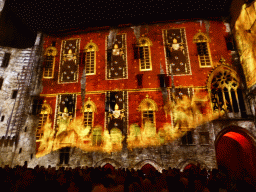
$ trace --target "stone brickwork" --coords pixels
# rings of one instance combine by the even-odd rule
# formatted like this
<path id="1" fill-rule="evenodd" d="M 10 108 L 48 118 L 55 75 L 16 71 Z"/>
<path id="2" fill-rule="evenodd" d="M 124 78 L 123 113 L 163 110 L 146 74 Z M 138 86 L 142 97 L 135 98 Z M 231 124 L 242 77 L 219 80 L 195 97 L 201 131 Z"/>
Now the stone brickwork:
<path id="1" fill-rule="evenodd" d="M 178 138 L 172 142 L 161 146 L 129 149 L 124 145 L 122 151 L 116 152 L 87 152 L 77 148 L 71 148 L 69 152 L 69 161 L 68 165 L 59 165 L 60 157 L 60 150 L 53 151 L 47 155 L 37 158 L 36 155 L 37 146 L 36 141 L 36 129 L 39 123 L 39 116 L 31 114 L 33 97 L 40 96 L 44 98 L 52 109 L 54 114 L 51 114 L 52 122 L 56 121 L 56 95 L 69 91 L 78 95 L 78 103 L 82 103 L 79 93 L 81 89 L 80 80 L 75 84 L 67 84 L 65 85 L 57 83 L 61 45 L 61 38 L 47 37 L 43 46 L 41 36 L 39 34 L 34 46 L 49 48 L 54 41 L 58 52 L 56 58 L 55 74 L 52 79 L 42 80 L 42 64 L 40 60 L 43 52 L 37 52 L 33 56 L 33 48 L 24 49 L 22 50 L 5 47 L 0 47 L 0 66 L 6 52 L 11 54 L 8 67 L 0 67 L 0 78 L 4 79 L 0 92 L 0 140 L 0 166 L 9 165 L 13 166 L 18 165 L 22 165 L 27 161 L 28 167 L 32 168 L 38 165 L 48 167 L 70 166 L 74 168 L 78 166 L 83 166 L 94 167 L 103 166 L 108 163 L 118 168 L 130 168 L 141 169 L 145 164 L 150 164 L 156 168 L 160 173 L 163 169 L 174 168 L 178 168 L 182 170 L 189 164 L 194 164 L 207 169 L 217 168 L 215 145 L 219 137 L 228 131 L 242 131 L 248 135 L 254 142 L 256 137 L 255 118 L 255 97 L 251 96 L 248 102 L 245 102 L 246 110 L 248 117 L 233 118 L 231 113 L 217 120 L 210 121 L 196 127 L 193 131 L 193 144 L 182 144 L 181 138 Z M 188 32 L 187 34 L 191 56 L 191 69 L 193 73 L 189 76 L 175 76 L 175 83 L 182 86 L 187 87 L 189 82 L 195 87 L 200 88 L 205 87 L 212 69 L 218 65 L 219 56 L 216 51 L 222 52 L 225 51 L 225 56 L 233 65 L 237 65 L 235 60 L 234 51 L 231 53 L 227 52 L 224 41 L 224 38 L 220 39 L 219 35 L 225 36 L 230 30 L 223 31 L 215 34 L 216 30 L 219 31 L 223 30 L 224 25 L 220 23 L 205 21 L 207 34 L 212 37 L 211 51 L 213 59 L 213 64 L 212 68 L 200 68 L 198 64 L 198 56 L 196 53 L 196 47 L 192 42 L 193 37 L 197 32 L 194 26 L 200 26 L 192 22 L 182 25 L 187 26 Z M 165 54 L 162 42 L 162 35 L 159 28 L 158 32 L 154 32 L 155 38 L 152 49 L 152 59 L 154 70 L 144 74 L 144 92 L 138 89 L 136 79 L 131 76 L 142 72 L 132 67 L 128 70 L 132 71 L 127 81 L 127 86 L 135 91 L 128 94 L 130 101 L 134 101 L 135 104 L 129 108 L 130 117 L 129 123 L 137 123 L 140 119 L 141 112 L 138 112 L 139 100 L 145 99 L 147 91 L 151 89 L 150 93 L 159 106 L 157 128 L 161 127 L 166 119 L 163 107 L 162 96 L 160 91 L 151 90 L 159 88 L 159 82 L 154 79 L 159 74 L 154 71 L 160 71 L 159 58 L 165 59 Z M 108 33 L 105 32 L 96 34 L 100 38 L 95 38 L 93 33 L 84 35 L 81 47 L 81 50 L 92 37 L 99 47 L 99 51 L 97 61 L 97 76 L 88 77 L 86 84 L 87 93 L 95 102 L 97 106 L 98 116 L 94 123 L 104 125 L 105 106 L 104 99 L 106 90 L 124 89 L 127 87 L 122 83 L 114 83 L 106 80 L 104 76 L 105 56 L 105 37 Z M 16 113 L 15 99 L 11 99 L 13 90 L 18 89 L 17 79 L 22 72 L 23 67 L 31 64 L 31 60 L 34 62 L 35 66 L 31 72 L 32 76 L 29 86 L 33 88 L 24 100 L 27 104 L 23 118 L 27 121 L 20 128 L 16 136 L 18 140 L 7 132 L 7 127 L 12 120 L 11 115 Z M 132 31 L 127 30 L 128 43 L 135 42 Z M 208 134 L 209 139 L 206 143 L 201 143 L 201 137 L 204 132 Z M 129 65 L 139 61 L 131 61 L 133 57 L 131 49 L 128 53 Z M 98 95 L 94 94 L 95 88 L 101 91 Z M 170 28 L 174 24 L 168 24 L 164 29 Z M 4 1 L 0 0 L 0 12 Z M 154 31 L 157 27 L 151 27 L 150 30 Z M 79 105 L 77 111 L 80 111 L 81 107 Z M 217 46 L 220 40 L 223 42 Z M 225 26 L 230 27 L 226 23 Z M 43 82 L 45 86 L 43 90 Z"/>

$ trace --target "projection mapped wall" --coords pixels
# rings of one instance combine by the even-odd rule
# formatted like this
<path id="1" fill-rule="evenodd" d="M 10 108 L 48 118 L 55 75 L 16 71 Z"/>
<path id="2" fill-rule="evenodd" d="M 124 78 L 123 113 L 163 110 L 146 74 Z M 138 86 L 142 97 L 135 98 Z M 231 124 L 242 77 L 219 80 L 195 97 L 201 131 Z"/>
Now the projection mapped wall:
<path id="1" fill-rule="evenodd" d="M 139 27 L 133 30 L 129 27 L 75 34 L 71 34 L 67 37 L 53 37 L 49 36 L 45 39 L 44 48 L 50 47 L 54 43 L 58 53 L 55 57 L 54 79 L 43 79 L 43 90 L 40 96 L 43 104 L 36 136 L 37 148 L 37 158 L 61 149 L 77 148 L 90 152 L 119 152 L 126 148 L 131 149 L 165 145 L 182 139 L 182 144 L 191 142 L 190 138 L 181 139 L 186 136 L 190 137 L 189 132 L 194 130 L 200 125 L 220 117 L 225 111 L 232 112 L 237 112 L 238 105 L 233 109 L 229 103 L 236 96 L 234 91 L 229 94 L 222 85 L 216 88 L 220 94 L 211 99 L 212 80 L 209 81 L 209 75 L 213 76 L 217 74 L 212 67 L 201 67 L 198 57 L 197 45 L 193 44 L 193 39 L 200 29 L 201 33 L 207 34 L 207 29 L 204 25 L 200 25 L 196 22 L 170 23 L 158 25 L 147 25 Z M 224 55 L 229 55 L 226 48 L 224 24 L 213 22 L 212 26 L 219 30 L 218 34 L 209 32 L 211 50 L 220 49 L 222 44 Z M 138 52 L 141 37 L 150 41 L 150 52 Z M 87 54 L 88 49 L 83 53 L 82 48 L 87 46 L 90 41 L 97 47 L 95 54 Z M 204 130 L 205 134 L 200 133 L 200 143 L 209 143 L 209 132 Z M 141 65 L 142 60 L 150 57 L 150 69 L 145 70 Z M 219 62 L 220 55 L 212 51 L 212 62 Z M 95 72 L 87 72 L 90 67 Z M 88 60 L 93 61 L 93 68 Z M 230 80 L 228 75 L 223 76 Z M 218 38 L 221 34 L 224 38 Z"/>
<path id="2" fill-rule="evenodd" d="M 252 87 L 256 82 L 256 54 L 255 50 L 256 38 L 256 26 L 254 22 L 256 20 L 256 16 L 255 7 L 256 2 L 255 2 L 248 7 L 247 8 L 246 4 L 243 5 L 239 16 L 235 24 L 235 37 L 240 57 L 240 60 L 244 70 L 246 81 L 248 88 Z"/>
<path id="3" fill-rule="evenodd" d="M 105 105 L 106 129 L 99 125 L 90 126 L 88 122 L 93 116 L 94 109 L 88 101 L 83 111 L 87 116 L 74 117 L 76 98 L 76 94 L 67 94 L 59 95 L 57 99 L 58 103 L 56 115 L 56 124 L 53 130 L 53 122 L 50 121 L 49 115 L 45 117 L 46 123 L 42 126 L 40 142 L 36 157 L 44 156 L 52 151 L 67 147 L 76 147 L 86 151 L 118 152 L 122 150 L 124 140 L 126 140 L 127 146 L 130 149 L 141 147 L 157 146 L 169 143 L 185 135 L 187 131 L 192 130 L 201 124 L 219 117 L 220 113 L 212 114 L 209 105 L 209 99 L 205 90 L 194 90 L 191 88 L 177 88 L 175 99 L 167 103 L 164 107 L 166 109 L 166 116 L 172 116 L 172 124 L 166 123 L 158 131 L 153 120 L 156 104 L 153 100 L 147 97 L 142 101 L 138 109 L 142 113 L 143 123 L 140 127 L 139 122 L 132 124 L 127 128 L 127 92 L 110 92 L 106 93 L 106 107 Z"/>

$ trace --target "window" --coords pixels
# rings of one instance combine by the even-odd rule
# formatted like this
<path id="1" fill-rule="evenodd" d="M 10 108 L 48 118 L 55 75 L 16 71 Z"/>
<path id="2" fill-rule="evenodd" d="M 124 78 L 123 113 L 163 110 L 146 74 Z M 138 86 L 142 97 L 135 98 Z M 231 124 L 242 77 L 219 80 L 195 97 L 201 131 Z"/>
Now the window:
<path id="1" fill-rule="evenodd" d="M 93 129 L 92 136 L 93 134 L 92 143 L 94 146 L 100 146 L 102 142 L 102 129 L 99 127 L 96 127 Z"/>
<path id="2" fill-rule="evenodd" d="M 65 164 L 67 165 L 69 163 L 70 153 L 70 147 L 67 147 L 60 149 L 60 151 L 59 155 L 60 153 L 59 160 L 60 160 L 59 163 L 60 165 Z"/>
<path id="3" fill-rule="evenodd" d="M 16 99 L 18 92 L 18 90 L 13 90 L 12 97 L 11 96 L 12 99 Z"/>
<path id="4" fill-rule="evenodd" d="M 143 113 L 142 117 L 143 121 L 142 119 L 143 122 L 143 126 L 146 122 L 147 121 L 148 121 L 152 123 L 153 125 L 154 123 L 154 114 L 153 110 L 146 110 L 148 111 L 143 111 L 142 115 Z"/>
<path id="5" fill-rule="evenodd" d="M 90 43 L 87 44 L 84 49 L 85 53 L 85 63 L 86 75 L 92 75 L 96 74 L 96 51 L 98 51 L 98 46 L 90 40 Z"/>
<path id="6" fill-rule="evenodd" d="M 11 54 L 9 53 L 5 53 L 1 67 L 5 67 L 4 68 L 8 67 Z"/>
<path id="7" fill-rule="evenodd" d="M 182 143 L 182 145 L 189 145 L 193 144 L 193 142 L 192 131 L 187 131 L 181 139 Z"/>
<path id="8" fill-rule="evenodd" d="M 43 105 L 42 106 L 41 111 L 39 115 L 39 121 L 36 131 L 36 141 L 39 142 L 43 136 L 43 129 L 42 129 L 45 124 L 46 123 L 48 118 L 49 118 L 49 116 L 52 112 L 52 110 L 49 104 L 46 103 L 46 100 L 45 100 Z"/>
<path id="9" fill-rule="evenodd" d="M 96 74 L 95 73 L 95 60 L 96 56 L 95 58 L 95 52 L 93 51 L 89 51 L 91 52 L 86 52 L 85 64 L 86 68 L 86 75 Z"/>
<path id="10" fill-rule="evenodd" d="M 196 44 L 197 48 L 199 62 L 201 67 L 211 67 L 211 57 L 209 47 L 209 41 L 210 41 L 206 34 L 202 33 L 200 29 L 199 32 L 194 36 L 193 41 Z"/>
<path id="11" fill-rule="evenodd" d="M 46 56 L 45 64 L 44 73 L 43 77 L 46 78 L 52 78 L 53 76 L 54 57 L 52 56 Z"/>
<path id="12" fill-rule="evenodd" d="M 93 112 L 84 112 L 84 125 L 85 127 L 89 126 L 92 127 L 93 116 Z"/>
<path id="13" fill-rule="evenodd" d="M 44 125 L 47 121 L 47 118 L 48 114 L 40 114 L 39 117 L 39 122 L 38 126 L 36 130 L 36 141 L 40 141 L 43 135 L 43 133 L 42 129 Z"/>
<path id="14" fill-rule="evenodd" d="M 240 92 L 238 79 L 230 72 L 232 71 L 227 71 L 222 70 L 224 71 L 220 71 L 212 78 L 211 85 L 211 96 L 213 111 L 215 112 L 219 111 L 219 112 L 223 111 L 224 112 L 232 112 L 236 113 L 241 112 L 241 108 L 245 110 L 243 99 L 239 94 L 241 94 Z"/>
<path id="15" fill-rule="evenodd" d="M 209 132 L 200 132 L 199 135 L 199 141 L 200 145 L 208 145 L 209 143 Z"/>
<path id="16" fill-rule="evenodd" d="M 1 118 L 1 122 L 3 122 L 5 117 L 4 114 Z"/>
<path id="17" fill-rule="evenodd" d="M 157 109 L 157 105 L 154 100 L 150 99 L 148 95 L 146 95 L 146 98 L 142 100 L 142 101 L 139 106 L 139 111 L 141 111 L 142 117 L 142 124 L 144 127 L 145 123 L 150 123 L 154 125 L 155 127 L 155 111 L 159 110 Z"/>
<path id="18" fill-rule="evenodd" d="M 1 78 L 0 79 L 0 91 L 2 89 L 3 81 L 5 79 Z"/>
<path id="19" fill-rule="evenodd" d="M 55 61 L 55 57 L 57 54 L 57 49 L 54 47 L 55 43 L 53 42 L 52 44 L 53 46 L 47 48 L 45 54 L 45 60 L 43 74 L 43 78 L 53 78 L 54 74 Z"/>
<path id="20" fill-rule="evenodd" d="M 100 50 L 99 49 L 97 45 L 90 40 L 90 43 L 87 44 L 84 49 L 85 55 L 85 67 L 86 75 L 95 75 L 96 73 L 96 51 Z"/>
<path id="21" fill-rule="evenodd" d="M 233 113 L 233 115 L 245 115 L 246 117 L 246 110 L 243 98 L 242 91 L 240 88 L 239 78 L 238 80 L 236 73 L 230 69 L 226 67 L 220 66 L 213 71 L 209 81 L 210 84 L 208 86 L 211 92 L 211 96 L 212 106 L 213 112 L 222 112 Z"/>
<path id="22" fill-rule="evenodd" d="M 82 109 L 82 110 L 84 114 L 84 125 L 85 127 L 90 126 L 91 128 L 93 127 L 94 119 L 94 112 L 96 112 L 96 106 L 94 102 L 92 101 L 91 100 L 90 96 L 87 101 L 85 103 L 83 108 Z"/>
<path id="23" fill-rule="evenodd" d="M 150 50 L 150 46 L 152 46 L 153 45 L 150 39 L 143 36 L 138 40 L 139 62 L 140 64 L 140 71 L 143 71 L 152 70 L 151 55 Z"/>

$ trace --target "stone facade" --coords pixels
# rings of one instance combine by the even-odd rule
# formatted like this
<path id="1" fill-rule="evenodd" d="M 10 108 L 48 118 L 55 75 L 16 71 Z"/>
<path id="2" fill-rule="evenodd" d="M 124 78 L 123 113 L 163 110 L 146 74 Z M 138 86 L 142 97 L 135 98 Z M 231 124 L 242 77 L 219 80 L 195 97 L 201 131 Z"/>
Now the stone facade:
<path id="1" fill-rule="evenodd" d="M 109 35 L 116 32 L 98 29 L 92 32 L 81 32 L 74 34 L 70 33 L 65 36 L 55 37 L 47 36 L 43 37 L 39 34 L 34 47 L 23 50 L 4 47 L 0 47 L 0 64 L 6 52 L 11 53 L 8 67 L 0 67 L 0 77 L 4 79 L 1 91 L 0 99 L 1 103 L 0 116 L 5 118 L 0 123 L 0 148 L 1 152 L 0 161 L 2 166 L 8 164 L 12 166 L 21 165 L 26 161 L 29 167 L 42 166 L 68 166 L 72 167 L 83 166 L 95 167 L 104 165 L 108 163 L 116 167 L 141 169 L 144 165 L 150 164 L 160 171 L 169 167 L 183 169 L 189 164 L 194 164 L 207 169 L 217 168 L 216 149 L 216 143 L 221 136 L 230 131 L 245 132 L 254 142 L 256 137 L 254 102 L 247 99 L 246 94 L 239 95 L 239 104 L 230 107 L 233 112 L 228 111 L 227 106 L 219 104 L 219 108 L 224 106 L 225 112 L 217 117 L 207 116 L 208 112 L 216 115 L 213 108 L 214 103 L 211 97 L 212 89 L 211 84 L 215 76 L 224 70 L 230 71 L 238 80 L 242 93 L 246 90 L 245 83 L 239 70 L 236 50 L 227 50 L 225 38 L 230 32 L 229 24 L 218 21 L 186 21 L 180 22 L 158 24 L 141 26 L 140 31 L 142 39 L 148 37 L 151 53 L 151 68 L 145 65 L 146 70 L 139 70 L 142 65 L 141 60 L 135 58 L 133 46 L 137 43 L 140 36 L 137 31 L 130 27 L 122 28 L 114 35 L 123 34 L 122 39 L 123 62 L 119 67 L 123 68 L 123 76 L 113 80 L 114 73 L 108 71 L 113 69 L 108 64 Z M 106 110 L 107 96 L 108 92 L 126 92 L 127 106 L 122 108 L 127 111 L 122 114 L 125 118 L 123 132 L 124 140 L 122 150 L 106 152 L 83 150 L 78 147 L 70 147 L 68 164 L 60 164 L 61 147 L 57 150 L 51 150 L 51 152 L 39 157 L 36 156 L 42 141 L 36 139 L 38 128 L 41 120 L 40 112 L 33 114 L 33 109 L 41 105 L 40 101 L 44 101 L 51 110 L 47 114 L 52 123 L 51 128 L 55 133 L 55 138 L 58 130 L 57 117 L 66 110 L 59 109 L 59 96 L 66 94 L 75 94 L 75 105 L 73 113 L 73 119 L 83 115 L 83 104 L 87 101 L 93 101 L 95 105 L 94 123 L 91 132 L 98 124 L 107 132 L 108 114 Z M 181 136 L 176 138 L 171 142 L 165 142 L 160 145 L 152 145 L 130 148 L 126 146 L 132 124 L 137 124 L 140 128 L 144 128 L 142 107 L 144 101 L 150 101 L 152 105 L 156 105 L 154 113 L 156 138 L 168 122 L 173 130 L 179 122 L 175 118 L 174 111 L 170 110 L 166 112 L 166 98 L 171 101 L 173 86 L 176 90 L 182 89 L 191 90 L 195 94 L 199 92 L 198 97 L 202 97 L 200 101 L 194 101 L 201 105 L 200 111 L 192 118 L 208 118 L 208 121 L 202 121 L 191 128 L 193 142 L 184 144 Z M 178 74 L 179 67 L 174 76 L 168 61 L 168 49 L 166 45 L 164 33 L 168 29 L 185 29 L 185 32 L 181 32 L 185 41 L 178 42 L 183 55 L 186 55 L 186 65 L 184 74 Z M 23 99 L 26 105 L 22 111 L 18 111 L 17 100 L 11 98 L 14 89 L 18 89 L 19 85 L 17 79 L 22 72 L 23 66 L 33 66 L 27 86 L 28 94 Z M 211 58 L 209 63 L 200 60 L 195 40 L 195 35 L 202 32 L 206 35 Z M 95 73 L 87 75 L 85 80 L 83 73 L 86 59 L 82 52 L 94 48 L 96 60 Z M 67 61 L 75 61 L 79 63 L 77 76 L 72 76 L 74 83 L 63 75 L 66 82 L 62 83 L 61 75 L 69 72 L 61 68 Z M 53 75 L 49 78 L 43 78 L 43 72 L 47 68 L 46 61 L 55 49 Z M 13 135 L 10 131 L 13 118 L 18 112 L 23 114 L 25 121 Z M 74 50 L 65 52 L 64 42 L 73 41 L 77 44 L 79 38 L 80 47 L 74 47 L 79 50 L 77 55 L 68 55 L 74 53 Z M 176 51 L 177 43 L 172 38 L 172 50 Z M 164 75 L 166 86 L 161 86 L 161 75 Z M 47 55 L 48 47 L 56 47 L 51 48 L 52 52 Z M 120 113 L 111 113 L 113 118 Z M 18 100 L 23 95 L 17 95 Z M 42 64 L 41 57 L 45 57 Z M 244 106 L 240 105 L 244 99 Z M 137 78 L 140 74 L 142 79 Z M 234 99 L 234 95 L 229 97 Z M 38 101 L 37 106 L 34 101 Z"/>

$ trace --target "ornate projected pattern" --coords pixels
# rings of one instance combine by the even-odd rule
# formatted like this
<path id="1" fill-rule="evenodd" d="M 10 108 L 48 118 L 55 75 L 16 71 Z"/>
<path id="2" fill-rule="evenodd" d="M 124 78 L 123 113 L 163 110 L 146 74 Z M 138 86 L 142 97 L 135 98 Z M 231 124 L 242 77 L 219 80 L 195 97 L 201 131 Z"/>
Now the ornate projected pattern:
<path id="1" fill-rule="evenodd" d="M 125 34 L 119 34 L 121 35 L 116 35 L 116 39 L 114 39 L 113 44 L 110 49 L 107 50 L 107 68 L 106 66 L 107 74 L 107 79 L 114 79 L 127 78 L 127 71 L 126 52 L 126 38 Z M 107 45 L 108 43 L 108 38 L 107 40 Z"/>
<path id="2" fill-rule="evenodd" d="M 78 74 L 79 58 L 80 43 L 80 39 L 75 39 L 73 40 L 64 40 L 62 43 L 62 51 L 61 62 L 59 70 L 59 81 L 60 83 L 64 83 L 77 82 L 78 78 Z"/>
<path id="3" fill-rule="evenodd" d="M 186 29 L 183 28 L 179 29 L 173 29 L 165 30 L 164 33 L 164 44 L 167 46 L 165 47 L 167 64 L 168 74 L 170 75 L 172 70 L 174 75 L 181 75 L 190 74 L 190 63 L 188 53 L 186 38 L 185 30 Z"/>

